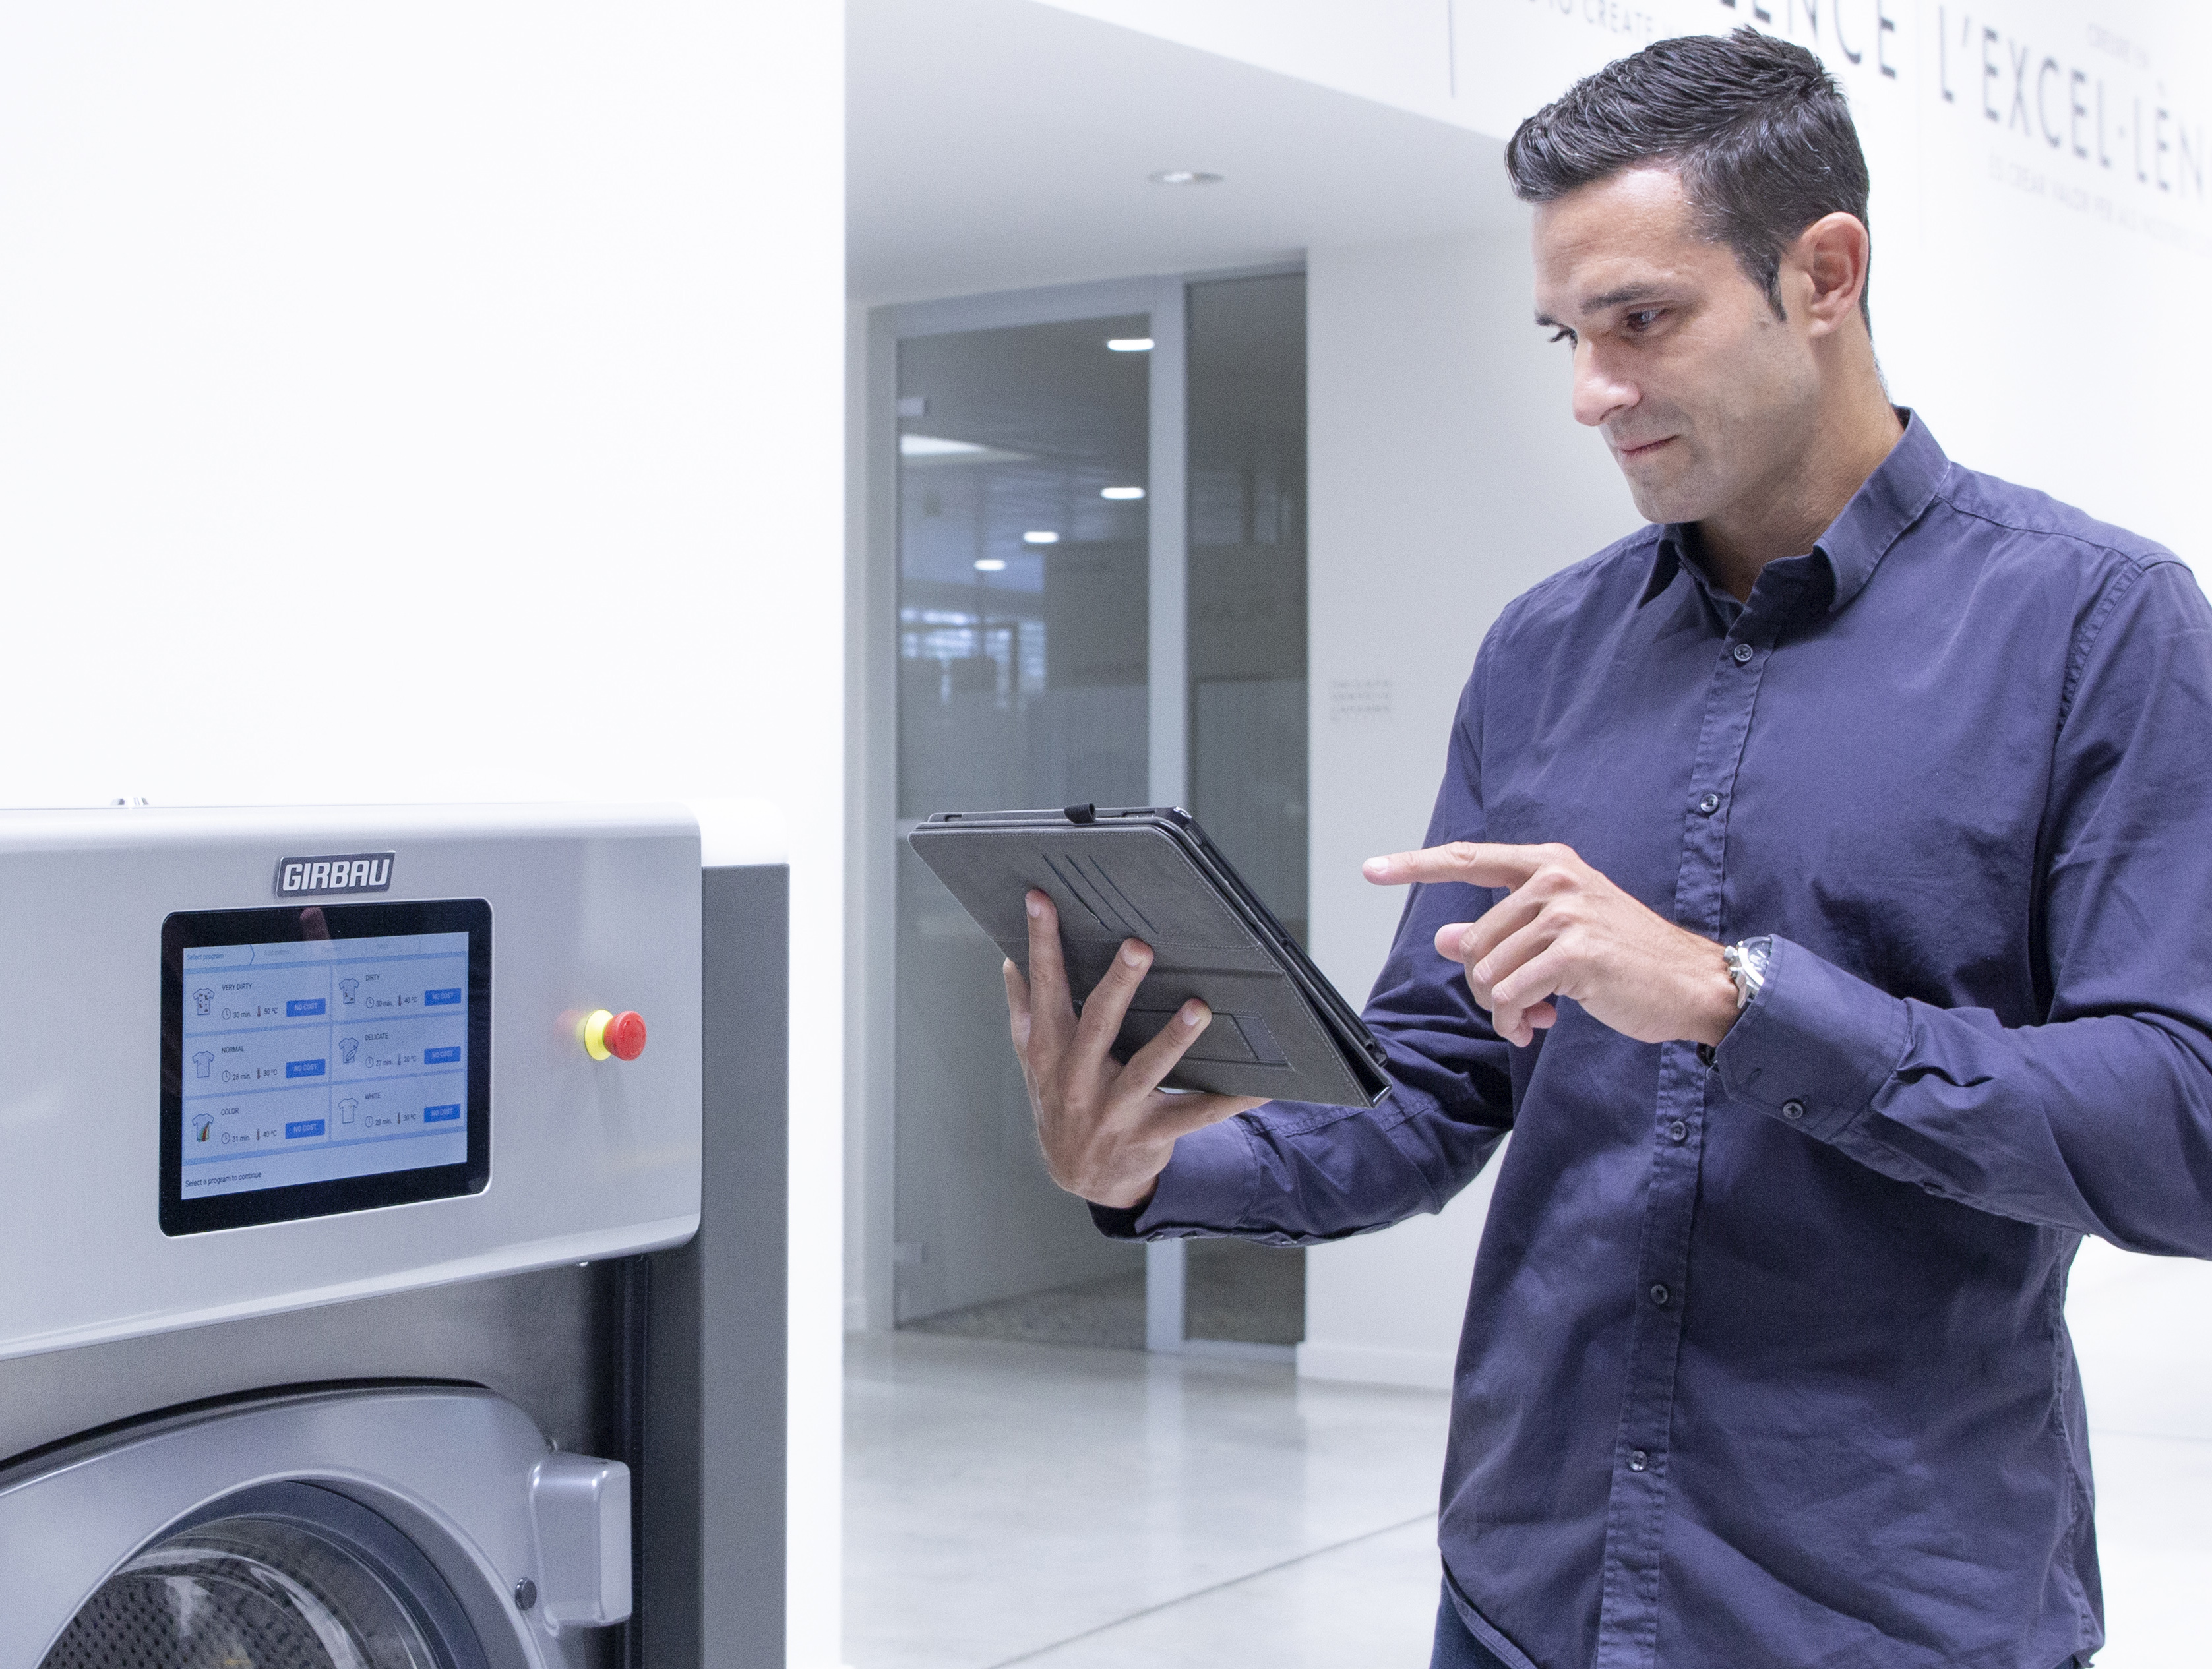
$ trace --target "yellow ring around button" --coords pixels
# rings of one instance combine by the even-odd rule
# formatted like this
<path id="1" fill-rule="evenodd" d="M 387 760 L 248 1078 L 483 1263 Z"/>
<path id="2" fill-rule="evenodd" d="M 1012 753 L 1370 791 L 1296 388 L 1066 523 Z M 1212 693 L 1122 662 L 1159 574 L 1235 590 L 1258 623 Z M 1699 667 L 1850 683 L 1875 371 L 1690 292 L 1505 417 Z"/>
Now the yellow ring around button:
<path id="1" fill-rule="evenodd" d="M 612 1058 L 612 1052 L 605 1046 L 605 1035 L 607 1028 L 615 1017 L 610 1010 L 599 1009 L 590 1013 L 582 1023 L 581 1039 L 586 1053 L 595 1061 L 603 1061 Z"/>

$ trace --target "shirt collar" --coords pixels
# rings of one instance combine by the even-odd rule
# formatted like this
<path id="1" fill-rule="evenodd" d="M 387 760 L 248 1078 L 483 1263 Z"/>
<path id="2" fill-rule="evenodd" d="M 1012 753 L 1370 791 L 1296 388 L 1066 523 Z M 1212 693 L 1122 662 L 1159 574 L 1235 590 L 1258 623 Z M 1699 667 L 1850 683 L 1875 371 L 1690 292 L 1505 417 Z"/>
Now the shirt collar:
<path id="1" fill-rule="evenodd" d="M 1949 466 L 1949 460 L 1917 412 L 1899 408 L 1905 430 L 1888 455 L 1857 491 L 1815 545 L 1814 554 L 1826 561 L 1833 586 L 1826 612 L 1839 611 L 1863 590 L 1891 544 L 1926 510 Z M 1665 592 L 1688 561 L 1690 524 L 1663 525 L 1639 606 Z"/>

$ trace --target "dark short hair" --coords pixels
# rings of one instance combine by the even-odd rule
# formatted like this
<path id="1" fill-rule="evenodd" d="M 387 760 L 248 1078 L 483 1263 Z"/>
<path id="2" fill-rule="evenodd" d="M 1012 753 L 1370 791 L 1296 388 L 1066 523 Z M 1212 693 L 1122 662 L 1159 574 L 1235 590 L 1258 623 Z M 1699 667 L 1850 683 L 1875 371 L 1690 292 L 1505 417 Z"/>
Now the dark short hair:
<path id="1" fill-rule="evenodd" d="M 1869 173 L 1844 95 L 1814 54 L 1802 46 L 1741 27 L 1727 37 L 1690 36 L 1662 39 L 1586 77 L 1520 125 L 1507 146 L 1506 165 L 1516 195 L 1525 202 L 1545 203 L 1633 167 L 1674 167 L 1705 236 L 1729 246 L 1749 276 L 1763 288 L 1778 317 L 1784 317 L 1778 282 L 1781 252 L 1808 225 L 1838 210 L 1868 223 Z"/>

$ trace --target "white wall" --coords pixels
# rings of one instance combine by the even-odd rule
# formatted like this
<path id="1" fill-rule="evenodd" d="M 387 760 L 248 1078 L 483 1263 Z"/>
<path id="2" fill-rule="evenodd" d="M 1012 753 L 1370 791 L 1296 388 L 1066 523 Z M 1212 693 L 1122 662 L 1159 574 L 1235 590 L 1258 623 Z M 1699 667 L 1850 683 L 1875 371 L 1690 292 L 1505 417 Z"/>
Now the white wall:
<path id="1" fill-rule="evenodd" d="M 1440 776 L 1451 717 L 1484 632 L 1512 596 L 1638 524 L 1623 482 L 1599 439 L 1567 419 L 1565 363 L 1528 325 L 1527 241 L 1521 232 L 1310 251 L 1308 286 L 1312 950 L 1334 984 L 1359 1001 L 1379 973 L 1405 895 L 1360 879 L 1364 858 L 1420 845 Z M 1437 1217 L 1309 1253 L 1304 1375 L 1445 1386 L 1489 1187 L 1486 1178 Z"/>
<path id="2" fill-rule="evenodd" d="M 1 804 L 360 801 L 754 795 L 780 802 L 792 822 L 796 897 L 793 1182 L 792 1662 L 836 1664 L 841 691 L 840 416 L 842 68 L 838 8 L 394 3 L 349 9 L 225 0 L 181 9 L 89 0 L 0 12 L 0 539 L 8 584 L 0 613 Z"/>
<path id="3" fill-rule="evenodd" d="M 1813 46 L 1850 94 L 1874 176 L 1875 319 L 1883 361 L 1899 398 L 1923 407 L 1948 449 L 1962 461 L 2035 484 L 2200 556 L 2208 539 L 2191 471 L 2178 466 L 2175 404 L 2212 373 L 2212 340 L 2185 323 L 2212 276 L 2212 10 L 2158 0 L 1996 0 L 1970 7 L 1899 0 L 1052 0 L 1048 3 L 1502 138 L 1575 78 L 1659 37 L 1754 24 Z"/>

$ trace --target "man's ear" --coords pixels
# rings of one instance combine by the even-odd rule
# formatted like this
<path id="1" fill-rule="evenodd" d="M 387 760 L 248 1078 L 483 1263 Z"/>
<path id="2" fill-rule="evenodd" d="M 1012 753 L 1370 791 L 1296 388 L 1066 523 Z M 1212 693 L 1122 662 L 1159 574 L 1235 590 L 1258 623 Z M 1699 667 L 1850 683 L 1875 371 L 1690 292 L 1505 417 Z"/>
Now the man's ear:
<path id="1" fill-rule="evenodd" d="M 1855 216 L 1840 211 L 1826 215 L 1804 229 L 1784 253 L 1785 265 L 1795 270 L 1801 294 L 1804 296 L 1813 335 L 1831 333 L 1857 314 L 1870 261 L 1870 234 L 1867 226 Z"/>

